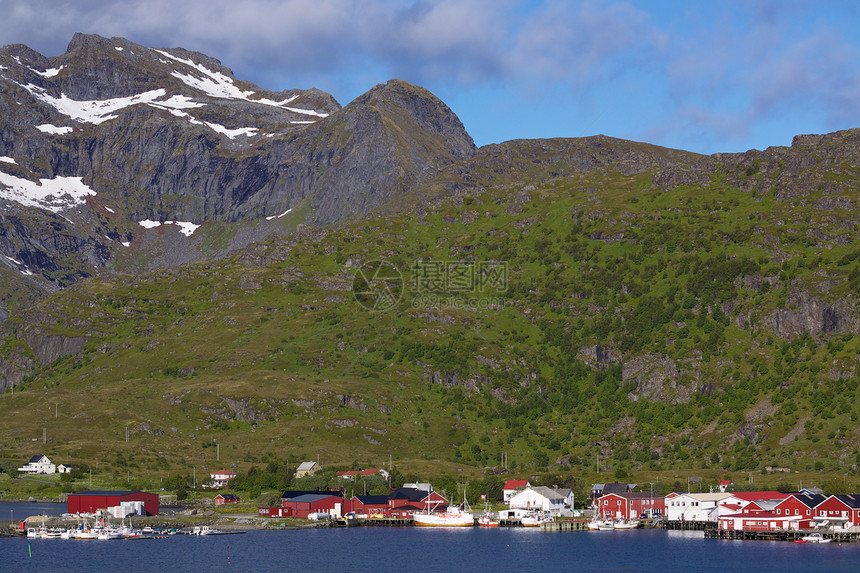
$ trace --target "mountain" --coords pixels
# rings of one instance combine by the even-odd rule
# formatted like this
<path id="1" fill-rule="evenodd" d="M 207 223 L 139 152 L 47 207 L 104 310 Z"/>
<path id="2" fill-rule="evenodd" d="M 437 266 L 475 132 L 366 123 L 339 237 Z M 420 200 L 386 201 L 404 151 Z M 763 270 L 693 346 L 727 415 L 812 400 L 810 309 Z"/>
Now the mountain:
<path id="1" fill-rule="evenodd" d="M 7 267 L 30 278 L 42 291 L 53 291 L 101 268 L 120 270 L 166 266 L 219 256 L 274 233 L 287 232 L 302 222 L 331 223 L 372 212 L 394 196 L 415 185 L 428 170 L 474 154 L 474 144 L 455 115 L 428 91 L 397 80 L 378 86 L 343 109 L 332 97 L 318 90 L 290 90 L 274 93 L 238 79 L 215 59 L 181 49 L 152 50 L 122 39 L 76 34 L 64 55 L 48 59 L 21 45 L 0 49 L 0 198 L 4 203 L 0 249 Z"/>
<path id="2" fill-rule="evenodd" d="M 796 137 L 791 146 L 707 156 L 602 136 L 506 142 L 477 149 L 451 110 L 426 90 L 394 79 L 342 107 L 320 91 L 268 93 L 237 79 L 213 59 L 176 49 L 154 51 L 117 39 L 75 36 L 66 55 L 48 60 L 20 46 L 5 47 L 0 59 L 5 112 L 0 151 L 2 286 L 8 317 L 0 324 L 1 422 L 7 460 L 27 455 L 45 428 L 48 456 L 69 452 L 83 463 L 155 476 L 217 465 L 212 444 L 241 468 L 275 459 L 322 459 L 326 463 L 375 465 L 393 456 L 405 467 L 471 471 L 497 466 L 502 454 L 518 472 L 591 472 L 597 455 L 604 474 L 670 477 L 680 470 L 719 475 L 757 470 L 777 485 L 767 468 L 788 468 L 807 476 L 856 473 L 860 458 L 860 336 L 860 249 L 857 244 L 860 129 Z"/>

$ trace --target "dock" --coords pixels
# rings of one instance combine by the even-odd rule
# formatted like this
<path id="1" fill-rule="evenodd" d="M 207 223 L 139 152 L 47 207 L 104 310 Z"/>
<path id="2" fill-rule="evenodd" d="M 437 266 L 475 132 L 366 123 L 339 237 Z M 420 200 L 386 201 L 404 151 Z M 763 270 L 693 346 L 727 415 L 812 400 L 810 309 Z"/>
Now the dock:
<path id="1" fill-rule="evenodd" d="M 705 539 L 730 540 L 773 541 L 794 542 L 813 532 L 808 530 L 789 531 L 785 530 L 754 531 L 726 530 L 713 527 L 705 529 Z M 835 543 L 855 543 L 860 541 L 860 532 L 836 531 L 820 531 L 821 537 Z"/>
<path id="2" fill-rule="evenodd" d="M 564 520 L 562 521 L 558 521 L 543 523 L 541 523 L 540 528 L 541 531 L 549 531 L 553 532 L 562 531 L 588 531 L 588 520 Z"/>

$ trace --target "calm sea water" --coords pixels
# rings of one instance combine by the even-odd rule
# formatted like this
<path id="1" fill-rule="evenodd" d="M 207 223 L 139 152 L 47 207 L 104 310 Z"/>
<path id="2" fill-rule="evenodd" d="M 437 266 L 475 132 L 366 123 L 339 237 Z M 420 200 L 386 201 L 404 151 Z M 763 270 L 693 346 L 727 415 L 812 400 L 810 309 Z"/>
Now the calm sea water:
<path id="1" fill-rule="evenodd" d="M 111 571 L 254 572 L 311 570 L 360 572 L 397 571 L 585 571 L 604 572 L 623 571 L 642 572 L 695 571 L 699 572 L 754 571 L 761 573 L 824 571 L 831 572 L 855 572 L 860 570 L 860 544 L 806 544 L 704 540 L 702 533 L 647 530 L 603 532 L 544 532 L 528 529 L 459 529 L 370 528 L 276 531 L 252 531 L 242 535 L 196 537 L 180 535 L 166 539 L 107 541 L 0 539 L 0 568 L 4 571 Z"/>

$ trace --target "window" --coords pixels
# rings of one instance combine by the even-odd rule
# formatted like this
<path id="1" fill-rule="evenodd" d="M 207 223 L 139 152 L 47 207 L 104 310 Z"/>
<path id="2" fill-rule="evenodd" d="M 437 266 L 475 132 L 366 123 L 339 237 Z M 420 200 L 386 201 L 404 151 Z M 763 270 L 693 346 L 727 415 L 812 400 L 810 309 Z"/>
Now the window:
<path id="1" fill-rule="evenodd" d="M 781 515 L 781 509 L 778 508 L 776 511 L 777 515 Z"/>

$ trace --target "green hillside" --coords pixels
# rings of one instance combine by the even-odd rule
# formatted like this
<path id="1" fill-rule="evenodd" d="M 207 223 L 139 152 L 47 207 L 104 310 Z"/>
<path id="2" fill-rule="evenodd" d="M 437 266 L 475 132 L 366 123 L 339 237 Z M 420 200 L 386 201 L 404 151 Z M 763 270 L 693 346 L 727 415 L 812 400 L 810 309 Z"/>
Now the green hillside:
<path id="1" fill-rule="evenodd" d="M 4 353 L 34 354 L 27 333 L 87 338 L 82 350 L 39 369 L 0 399 L 2 459 L 23 461 L 34 453 L 85 464 L 116 476 L 199 472 L 232 462 L 243 468 L 277 459 L 318 459 L 325 465 L 394 463 L 411 471 L 477 473 L 499 464 L 504 451 L 514 472 L 592 472 L 598 457 L 602 472 L 621 478 L 641 472 L 761 472 L 765 467 L 854 475 L 860 462 L 860 383 L 857 300 L 860 295 L 860 246 L 856 241 L 859 163 L 820 162 L 834 155 L 819 144 L 810 166 L 794 167 L 802 148 L 717 159 L 606 139 L 496 145 L 438 175 L 377 217 L 338 227 L 300 229 L 295 234 L 256 245 L 227 260 L 194 264 L 141 276 L 92 276 L 42 301 L 38 308 L 9 320 Z"/>

